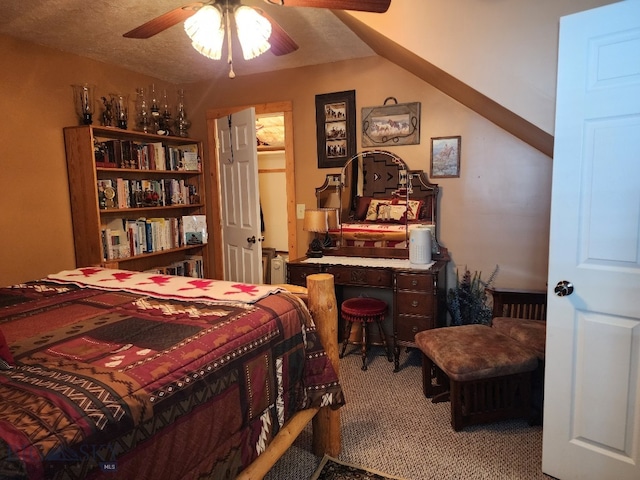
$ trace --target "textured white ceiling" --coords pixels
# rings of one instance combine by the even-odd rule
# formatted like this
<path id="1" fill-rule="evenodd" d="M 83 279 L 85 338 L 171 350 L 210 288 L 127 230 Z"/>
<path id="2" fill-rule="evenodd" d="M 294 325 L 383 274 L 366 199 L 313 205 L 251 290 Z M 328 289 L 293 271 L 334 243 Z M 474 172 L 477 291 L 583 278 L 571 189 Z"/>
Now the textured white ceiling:
<path id="1" fill-rule="evenodd" d="M 126 39 L 122 34 L 159 15 L 190 2 L 181 0 L 21 0 L 2 2 L 0 18 L 0 33 L 109 63 L 174 83 L 186 83 L 228 76 L 225 48 L 222 61 L 214 61 L 202 56 L 192 48 L 181 23 L 149 39 Z M 234 67 L 237 76 L 331 62 L 374 55 L 373 51 L 332 14 L 330 10 L 313 8 L 272 6 L 261 0 L 243 0 L 244 4 L 260 7 L 280 24 L 300 47 L 296 52 L 278 57 L 268 52 L 253 60 L 245 61 L 237 45 L 233 47 Z"/>

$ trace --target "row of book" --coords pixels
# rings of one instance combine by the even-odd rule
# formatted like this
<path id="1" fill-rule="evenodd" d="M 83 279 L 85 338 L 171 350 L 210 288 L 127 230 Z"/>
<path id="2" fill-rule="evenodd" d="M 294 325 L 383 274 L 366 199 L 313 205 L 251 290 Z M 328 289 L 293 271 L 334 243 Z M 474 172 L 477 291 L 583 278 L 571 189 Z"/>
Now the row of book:
<path id="1" fill-rule="evenodd" d="M 139 180 L 135 179 L 131 180 L 122 178 L 114 179 L 100 179 L 97 183 L 98 204 L 101 209 L 112 208 L 135 208 L 155 206 L 187 205 L 201 202 L 196 187 L 197 186 L 186 183 L 184 179 L 165 178 L 158 180 L 145 179 Z"/>
<path id="2" fill-rule="evenodd" d="M 145 272 L 165 275 L 172 275 L 197 278 L 204 278 L 204 265 L 202 256 L 193 255 L 191 256 L 187 256 L 183 261 L 175 262 L 169 265 L 148 270 Z"/>
<path id="3" fill-rule="evenodd" d="M 173 146 L 165 145 L 161 142 L 146 143 L 130 140 L 111 139 L 102 141 L 95 140 L 94 149 L 94 154 L 96 166 L 106 168 L 119 168 L 169 171 L 173 170 L 196 171 L 201 171 L 201 160 L 198 153 L 198 144 L 192 144 Z"/>
<path id="4" fill-rule="evenodd" d="M 208 238 L 205 215 L 190 215 L 181 217 L 159 218 L 141 218 L 135 219 L 115 218 L 104 224 L 102 230 L 103 256 L 105 260 L 113 260 L 122 259 L 144 254 L 172 249 L 187 245 L 207 244 Z"/>

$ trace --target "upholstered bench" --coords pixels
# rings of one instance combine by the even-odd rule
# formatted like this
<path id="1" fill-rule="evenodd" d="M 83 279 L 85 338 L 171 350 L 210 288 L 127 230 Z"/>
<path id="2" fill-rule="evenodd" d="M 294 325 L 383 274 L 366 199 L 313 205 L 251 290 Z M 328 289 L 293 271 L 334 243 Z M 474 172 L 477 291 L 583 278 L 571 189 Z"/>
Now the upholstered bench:
<path id="1" fill-rule="evenodd" d="M 464 325 L 426 330 L 416 334 L 415 340 L 423 355 L 423 391 L 426 397 L 440 402 L 442 394 L 447 392 L 451 405 L 451 426 L 457 431 L 468 425 L 491 422 L 511 418 L 528 417 L 531 398 L 531 373 L 538 365 L 538 360 L 535 352 L 492 328 L 484 325 Z"/>

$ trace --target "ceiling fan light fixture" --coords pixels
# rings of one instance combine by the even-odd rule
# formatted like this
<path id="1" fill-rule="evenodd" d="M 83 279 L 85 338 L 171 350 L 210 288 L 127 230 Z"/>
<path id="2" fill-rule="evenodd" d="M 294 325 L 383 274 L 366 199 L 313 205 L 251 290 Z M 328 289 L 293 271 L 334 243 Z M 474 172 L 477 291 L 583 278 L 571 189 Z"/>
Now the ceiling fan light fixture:
<path id="1" fill-rule="evenodd" d="M 268 19 L 259 14 L 255 9 L 247 6 L 240 6 L 235 9 L 234 14 L 238 37 L 243 53 L 244 60 L 249 60 L 255 58 L 271 48 L 269 41 L 272 31 L 272 26 Z"/>
<path id="2" fill-rule="evenodd" d="M 211 59 L 220 60 L 221 56 L 225 30 L 222 20 L 222 12 L 216 6 L 210 5 L 205 5 L 198 10 L 194 15 L 185 20 L 184 25 L 185 31 L 192 41 L 193 48 L 201 54 Z"/>

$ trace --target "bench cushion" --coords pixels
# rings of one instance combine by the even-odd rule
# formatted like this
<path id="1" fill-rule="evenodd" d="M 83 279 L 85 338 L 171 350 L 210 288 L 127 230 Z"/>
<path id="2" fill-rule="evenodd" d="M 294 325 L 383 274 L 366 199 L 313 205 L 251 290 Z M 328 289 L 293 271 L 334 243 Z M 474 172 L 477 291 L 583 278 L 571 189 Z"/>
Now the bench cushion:
<path id="1" fill-rule="evenodd" d="M 497 317 L 492 320 L 492 327 L 499 332 L 504 334 L 533 349 L 541 360 L 545 359 L 546 330 L 546 322 L 539 320 L 533 320 L 504 317 Z"/>
<path id="2" fill-rule="evenodd" d="M 484 325 L 474 324 L 439 328 L 422 331 L 416 334 L 415 340 L 420 350 L 434 362 L 451 380 L 460 381 L 466 381 L 497 377 L 531 371 L 537 367 L 538 360 L 535 352 L 496 330 Z"/>

